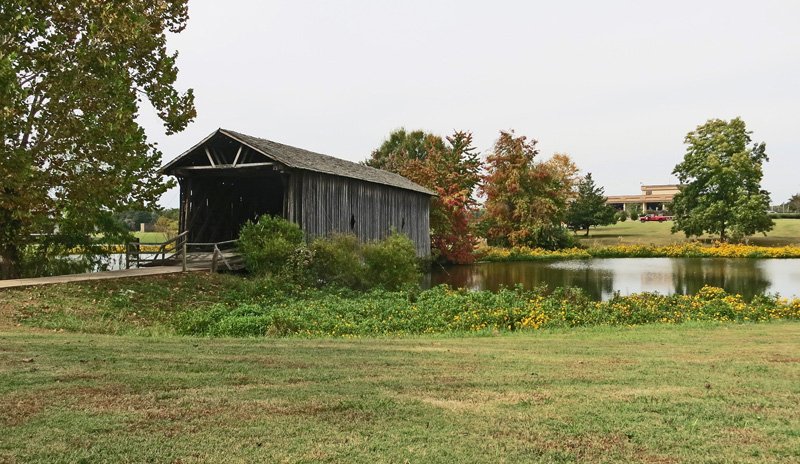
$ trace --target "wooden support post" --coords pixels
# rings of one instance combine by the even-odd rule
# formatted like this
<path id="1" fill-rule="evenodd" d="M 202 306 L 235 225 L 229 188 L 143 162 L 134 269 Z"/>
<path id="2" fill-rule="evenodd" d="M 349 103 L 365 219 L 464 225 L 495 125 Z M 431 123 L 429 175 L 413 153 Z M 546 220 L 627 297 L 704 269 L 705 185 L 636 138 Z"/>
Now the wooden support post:
<path id="1" fill-rule="evenodd" d="M 217 271 L 217 255 L 218 249 L 216 245 L 214 245 L 214 249 L 212 255 L 212 259 L 210 272 L 212 273 L 216 273 Z"/>
<path id="2" fill-rule="evenodd" d="M 187 271 L 187 242 L 185 239 L 182 246 L 182 271 L 185 272 Z"/>

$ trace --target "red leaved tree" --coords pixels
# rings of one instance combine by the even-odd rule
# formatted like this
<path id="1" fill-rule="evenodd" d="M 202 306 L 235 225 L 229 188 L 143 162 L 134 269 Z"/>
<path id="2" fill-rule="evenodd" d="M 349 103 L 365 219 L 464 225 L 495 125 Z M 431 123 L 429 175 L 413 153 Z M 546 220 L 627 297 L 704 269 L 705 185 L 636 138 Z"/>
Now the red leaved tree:
<path id="1" fill-rule="evenodd" d="M 514 132 L 501 131 L 491 155 L 487 157 L 487 171 L 483 178 L 481 191 L 486 197 L 483 229 L 490 244 L 505 246 L 528 246 L 552 249 L 568 246 L 571 239 L 561 226 L 568 201 L 576 183 L 578 169 L 567 155 L 557 154 L 547 161 L 538 163 L 534 161 L 539 152 L 535 140 L 528 141 L 525 136 L 515 136 Z"/>
<path id="2" fill-rule="evenodd" d="M 430 216 L 431 234 L 431 247 L 442 261 L 461 264 L 474 262 L 477 239 L 472 232 L 470 221 L 477 205 L 474 195 L 474 191 L 480 180 L 481 161 L 472 144 L 472 133 L 458 131 L 446 139 L 446 144 L 436 136 L 429 134 L 415 138 L 427 154 L 423 156 L 409 154 L 419 152 L 396 138 L 397 130 L 390 139 L 399 148 L 389 153 L 379 150 L 373 152 L 373 159 L 377 158 L 376 153 L 381 154 L 380 164 L 382 168 L 398 173 L 418 184 L 436 192 L 439 196 L 432 200 Z"/>

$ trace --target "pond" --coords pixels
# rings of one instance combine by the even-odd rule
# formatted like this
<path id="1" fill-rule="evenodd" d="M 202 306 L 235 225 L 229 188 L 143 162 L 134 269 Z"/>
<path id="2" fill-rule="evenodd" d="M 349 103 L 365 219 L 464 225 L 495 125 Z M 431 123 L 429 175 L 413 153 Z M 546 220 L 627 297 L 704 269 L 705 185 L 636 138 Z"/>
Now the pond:
<path id="1" fill-rule="evenodd" d="M 545 283 L 550 289 L 558 287 L 580 287 L 596 300 L 608 300 L 616 291 L 624 295 L 643 292 L 658 292 L 662 294 L 694 294 L 705 285 L 720 287 L 731 293 L 740 294 L 748 300 L 755 295 L 766 293 L 778 293 L 785 297 L 800 296 L 800 259 L 740 259 L 718 258 L 616 258 L 604 259 L 487 263 L 435 268 L 423 278 L 423 286 L 428 287 L 445 283 L 453 287 L 495 291 L 502 286 L 510 287 L 518 283 L 529 289 Z"/>

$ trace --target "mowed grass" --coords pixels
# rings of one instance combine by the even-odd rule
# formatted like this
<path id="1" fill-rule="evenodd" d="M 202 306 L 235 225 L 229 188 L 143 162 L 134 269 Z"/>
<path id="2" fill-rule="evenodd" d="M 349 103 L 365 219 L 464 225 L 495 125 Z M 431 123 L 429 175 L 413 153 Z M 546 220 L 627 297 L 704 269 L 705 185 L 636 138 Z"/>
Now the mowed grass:
<path id="1" fill-rule="evenodd" d="M 579 231 L 578 236 L 581 246 L 590 247 L 599 247 L 619 245 L 647 245 L 662 246 L 674 243 L 681 243 L 689 241 L 682 232 L 674 234 L 670 232 L 673 222 L 669 221 L 663 223 L 634 221 L 628 220 L 614 225 L 592 228 L 588 237 L 585 236 L 583 231 Z M 751 245 L 777 247 L 793 245 L 800 245 L 800 220 L 794 219 L 775 219 L 775 228 L 766 235 L 758 235 L 750 237 L 745 241 Z M 701 240 L 710 242 L 719 237 L 705 236 Z"/>
<path id="2" fill-rule="evenodd" d="M 165 234 L 161 232 L 134 232 L 133 235 L 137 238 L 143 243 L 164 243 L 167 239 Z"/>
<path id="3" fill-rule="evenodd" d="M 774 322 L 765 324 L 652 326 L 583 329 L 490 337 L 333 340 L 271 339 L 217 339 L 88 335 L 83 334 L 0 332 L 0 462 L 449 462 L 657 462 L 800 462 L 800 323 Z"/>

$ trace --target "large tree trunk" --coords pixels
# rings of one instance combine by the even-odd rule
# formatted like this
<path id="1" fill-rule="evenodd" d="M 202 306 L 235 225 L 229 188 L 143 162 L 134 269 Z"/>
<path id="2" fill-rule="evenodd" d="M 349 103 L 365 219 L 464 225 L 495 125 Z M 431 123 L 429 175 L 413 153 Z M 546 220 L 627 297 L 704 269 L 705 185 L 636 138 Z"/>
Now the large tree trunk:
<path id="1" fill-rule="evenodd" d="M 5 279 L 14 279 L 19 278 L 19 264 L 20 256 L 19 251 L 14 245 L 5 245 L 0 250 L 0 280 Z"/>

